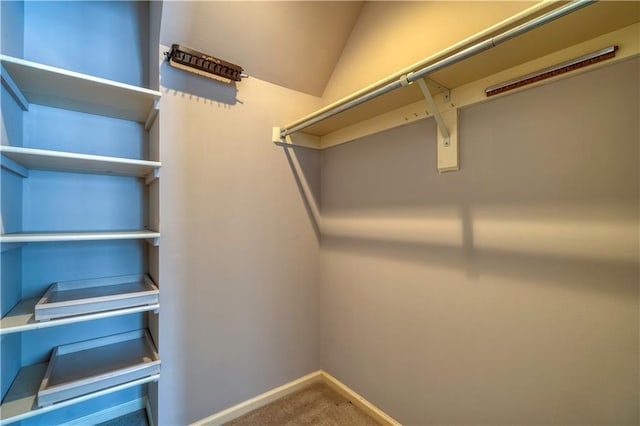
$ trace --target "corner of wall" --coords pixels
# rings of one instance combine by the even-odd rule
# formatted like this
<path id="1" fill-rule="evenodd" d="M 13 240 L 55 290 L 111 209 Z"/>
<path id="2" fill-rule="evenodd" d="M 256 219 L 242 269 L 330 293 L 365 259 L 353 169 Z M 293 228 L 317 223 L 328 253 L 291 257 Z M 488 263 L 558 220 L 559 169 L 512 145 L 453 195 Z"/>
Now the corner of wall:
<path id="1" fill-rule="evenodd" d="M 0 3 L 0 26 L 1 48 L 2 54 L 18 57 L 23 57 L 24 45 L 24 1 L 4 1 Z"/>

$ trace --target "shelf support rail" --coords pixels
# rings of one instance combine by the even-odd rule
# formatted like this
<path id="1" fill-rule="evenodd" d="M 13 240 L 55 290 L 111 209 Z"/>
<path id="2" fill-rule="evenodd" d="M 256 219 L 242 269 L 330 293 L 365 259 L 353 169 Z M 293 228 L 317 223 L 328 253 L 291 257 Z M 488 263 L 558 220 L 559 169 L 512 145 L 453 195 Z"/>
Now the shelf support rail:
<path id="1" fill-rule="evenodd" d="M 477 43 L 467 48 L 450 55 L 434 63 L 416 71 L 403 76 L 399 79 L 386 84 L 380 87 L 328 110 L 321 111 L 289 126 L 290 127 L 280 129 L 279 140 L 273 142 L 279 142 L 286 137 L 335 115 L 359 105 L 393 90 L 397 89 L 408 83 L 419 80 L 439 70 L 490 49 L 509 40 L 546 24 L 591 4 L 597 0 L 578 0 L 564 5 L 554 10 L 537 17 L 488 39 Z"/>

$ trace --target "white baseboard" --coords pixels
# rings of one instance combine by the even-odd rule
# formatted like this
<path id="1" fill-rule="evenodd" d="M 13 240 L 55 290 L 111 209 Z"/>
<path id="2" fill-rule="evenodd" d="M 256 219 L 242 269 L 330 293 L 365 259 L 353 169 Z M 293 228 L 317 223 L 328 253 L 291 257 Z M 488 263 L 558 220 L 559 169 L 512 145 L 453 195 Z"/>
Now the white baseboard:
<path id="1" fill-rule="evenodd" d="M 285 396 L 316 382 L 321 381 L 321 371 L 317 371 L 259 395 L 255 397 L 216 413 L 206 418 L 192 424 L 191 426 L 217 426 L 232 420 L 261 407 L 275 400 Z"/>
<path id="2" fill-rule="evenodd" d="M 321 371 L 322 379 L 327 385 L 352 402 L 356 406 L 373 418 L 382 425 L 395 426 L 401 426 L 401 424 L 394 419 L 341 382 L 327 372 Z"/>
<path id="3" fill-rule="evenodd" d="M 113 407 L 78 418 L 64 424 L 64 426 L 82 426 L 98 424 L 98 423 L 105 422 L 141 409 L 144 409 L 147 404 L 147 397 L 142 397 Z"/>
<path id="4" fill-rule="evenodd" d="M 259 408 L 267 404 L 317 382 L 323 382 L 346 398 L 381 424 L 388 426 L 401 426 L 401 424 L 388 415 L 332 376 L 322 370 L 318 370 L 305 376 L 259 395 L 255 397 L 214 414 L 197 422 L 191 424 L 191 426 L 218 426 L 224 423 L 235 419 L 249 412 Z"/>

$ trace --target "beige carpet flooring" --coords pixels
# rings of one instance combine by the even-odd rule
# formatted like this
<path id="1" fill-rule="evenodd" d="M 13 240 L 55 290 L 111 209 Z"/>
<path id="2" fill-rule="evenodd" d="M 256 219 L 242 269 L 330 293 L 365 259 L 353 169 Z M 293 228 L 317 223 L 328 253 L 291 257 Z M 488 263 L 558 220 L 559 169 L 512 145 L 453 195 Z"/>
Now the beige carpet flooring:
<path id="1" fill-rule="evenodd" d="M 308 425 L 331 426 L 378 426 L 377 422 L 342 396 L 323 383 L 316 383 L 273 402 L 224 424 L 224 426 L 281 426 Z"/>

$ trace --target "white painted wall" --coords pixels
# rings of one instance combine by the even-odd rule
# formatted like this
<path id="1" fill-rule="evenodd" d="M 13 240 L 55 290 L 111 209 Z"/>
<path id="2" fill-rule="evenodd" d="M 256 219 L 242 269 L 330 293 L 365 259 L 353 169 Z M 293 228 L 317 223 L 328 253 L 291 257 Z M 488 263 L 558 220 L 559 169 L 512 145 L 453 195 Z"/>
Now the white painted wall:
<path id="1" fill-rule="evenodd" d="M 162 161 L 160 275 L 162 302 L 159 345 L 164 364 L 159 391 L 159 424 L 182 424 L 199 419 L 322 367 L 405 424 L 621 424 L 638 422 L 638 285 L 639 231 L 638 66 L 636 61 L 469 108 L 461 112 L 462 171 L 438 176 L 435 165 L 435 126 L 430 120 L 317 153 L 299 148 L 295 155 L 322 205 L 324 232 L 320 251 L 314 227 L 286 154 L 269 142 L 271 126 L 289 122 L 320 106 L 320 100 L 253 78 L 230 87 L 163 66 L 161 76 L 162 104 L 160 122 Z M 367 3 L 321 101 L 329 102 L 453 43 L 521 10 L 531 4 L 456 4 L 436 22 L 438 38 L 424 39 L 425 21 L 442 4 L 429 2 L 395 4 Z M 471 20 L 467 26 L 456 21 L 462 7 Z M 449 34 L 451 27 L 466 33 Z"/>
<path id="2" fill-rule="evenodd" d="M 159 347 L 163 362 L 159 393 L 159 424 L 164 425 L 187 424 L 319 369 L 318 309 L 319 243 L 285 152 L 271 143 L 271 126 L 294 119 L 300 112 L 319 108 L 319 99 L 252 78 L 230 86 L 170 67 L 165 63 L 161 69 L 160 158 L 163 163 L 160 196 L 160 259 L 161 305 Z M 308 180 L 317 188 L 319 181 L 319 158 L 316 152 L 300 150 Z"/>
<path id="3" fill-rule="evenodd" d="M 323 216 L 336 226 L 321 241 L 321 367 L 406 425 L 465 424 L 638 424 L 639 249 L 638 245 L 640 113 L 639 60 L 632 61 L 470 107 L 460 112 L 461 171 L 438 176 L 435 165 L 435 126 L 432 119 L 322 151 L 321 195 Z"/>
<path id="4" fill-rule="evenodd" d="M 227 1 L 165 1 L 163 7 L 163 19 L 161 43 L 165 45 L 180 44 L 242 66 L 246 73 L 256 78 L 312 95 L 320 96 L 329 79 L 362 6 L 362 1 L 250 1 Z"/>

